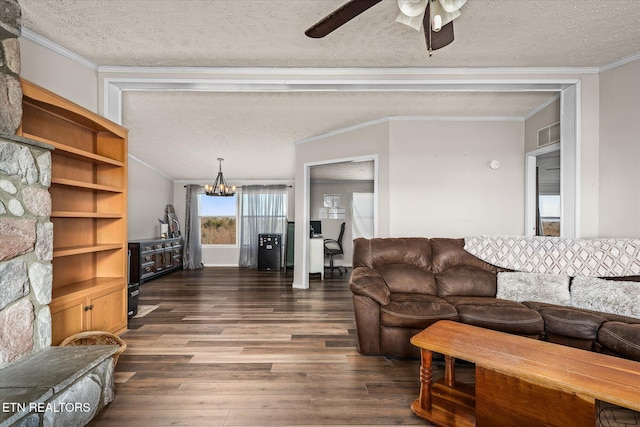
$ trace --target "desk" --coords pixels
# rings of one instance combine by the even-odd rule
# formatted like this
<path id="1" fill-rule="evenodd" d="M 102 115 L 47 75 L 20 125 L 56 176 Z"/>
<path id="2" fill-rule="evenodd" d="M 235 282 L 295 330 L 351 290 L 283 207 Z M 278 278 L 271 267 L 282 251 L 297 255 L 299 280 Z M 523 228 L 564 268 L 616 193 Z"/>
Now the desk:
<path id="1" fill-rule="evenodd" d="M 321 279 L 324 280 L 324 239 L 322 236 L 310 238 L 309 245 L 309 274 L 317 273 L 321 273 Z"/>
<path id="2" fill-rule="evenodd" d="M 411 343 L 421 348 L 422 359 L 420 372 L 421 388 L 419 398 L 411 405 L 414 414 L 439 426 L 498 426 L 502 425 L 533 426 L 581 426 L 592 427 L 595 423 L 597 400 L 640 411 L 640 363 L 620 358 L 494 331 L 443 319 L 413 337 Z M 453 370 L 455 357 L 476 364 L 476 389 L 456 382 Z M 446 363 L 444 379 L 432 384 L 431 352 L 444 353 Z"/>

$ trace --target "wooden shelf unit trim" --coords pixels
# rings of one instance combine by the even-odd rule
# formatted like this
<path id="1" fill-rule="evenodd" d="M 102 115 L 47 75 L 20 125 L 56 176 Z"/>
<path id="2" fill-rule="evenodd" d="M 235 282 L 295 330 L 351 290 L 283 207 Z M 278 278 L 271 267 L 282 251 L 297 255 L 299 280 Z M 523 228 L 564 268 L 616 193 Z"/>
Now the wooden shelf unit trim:
<path id="1" fill-rule="evenodd" d="M 125 164 L 121 161 L 97 154 L 87 151 L 63 145 L 55 141 L 33 135 L 23 131 L 23 136 L 37 141 L 49 144 L 55 147 L 54 155 L 60 155 L 79 160 L 89 161 L 95 164 L 111 165 L 114 166 L 121 167 Z"/>
<path id="2" fill-rule="evenodd" d="M 53 177 L 51 181 L 53 185 L 54 184 L 67 186 L 85 189 L 117 193 L 122 193 L 123 189 L 119 187 L 116 187 L 104 185 L 89 183 L 62 178 Z"/>
<path id="3" fill-rule="evenodd" d="M 92 253 L 113 250 L 122 249 L 124 245 L 120 244 L 99 244 L 95 245 L 86 245 L 70 247 L 59 248 L 53 250 L 53 256 L 56 257 L 70 256 L 88 253 Z"/>
<path id="4" fill-rule="evenodd" d="M 51 218 L 85 218 L 108 219 L 119 219 L 123 218 L 123 214 L 113 213 L 108 213 L 86 212 L 64 211 L 51 211 Z"/>
<path id="5" fill-rule="evenodd" d="M 98 277 L 74 283 L 65 284 L 67 285 L 53 288 L 52 297 L 55 299 L 71 296 L 78 293 L 82 293 L 88 290 L 99 289 L 115 286 L 120 286 L 126 279 L 123 277 Z"/>
<path id="6" fill-rule="evenodd" d="M 47 113 L 68 121 L 74 124 L 83 126 L 91 130 L 99 132 L 105 131 L 110 132 L 126 139 L 128 131 L 123 127 L 109 120 L 54 93 L 36 85 L 24 79 L 20 79 L 23 95 L 23 102 L 46 112 Z"/>

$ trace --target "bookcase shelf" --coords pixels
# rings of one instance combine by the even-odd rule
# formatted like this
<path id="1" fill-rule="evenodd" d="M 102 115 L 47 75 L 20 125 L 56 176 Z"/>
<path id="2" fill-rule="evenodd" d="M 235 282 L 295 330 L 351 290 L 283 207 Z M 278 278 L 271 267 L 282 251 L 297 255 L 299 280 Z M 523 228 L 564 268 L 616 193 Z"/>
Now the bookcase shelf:
<path id="1" fill-rule="evenodd" d="M 47 90 L 22 79 L 23 99 L 23 121 L 18 133 L 22 136 L 54 146 L 51 156 L 52 173 L 50 190 L 52 205 L 51 220 L 54 224 L 53 251 L 53 287 L 50 307 L 52 319 L 52 345 L 56 345 L 72 334 L 86 330 L 101 330 L 118 334 L 124 332 L 127 326 L 127 264 L 128 259 L 127 234 L 127 130 L 116 124 Z"/>
<path id="2" fill-rule="evenodd" d="M 53 145 L 56 149 L 55 154 L 79 160 L 91 162 L 97 164 L 111 165 L 121 167 L 123 166 L 123 162 L 90 152 L 66 146 L 58 142 L 46 138 L 42 138 L 26 132 L 23 132 L 23 136 L 37 141 Z"/>
<path id="3" fill-rule="evenodd" d="M 77 188 L 80 189 L 95 190 L 99 191 L 119 193 L 123 192 L 123 187 L 118 187 L 102 185 L 73 180 L 69 179 L 61 178 L 55 177 L 57 178 L 52 178 L 52 184 L 54 184 Z"/>
<path id="4" fill-rule="evenodd" d="M 54 257 L 60 257 L 76 255 L 88 253 L 92 253 L 113 250 L 122 249 L 122 244 L 99 244 L 97 245 L 86 245 L 70 247 L 65 247 L 57 249 L 54 249 L 53 254 Z"/>
<path id="5" fill-rule="evenodd" d="M 51 218 L 94 218 L 115 219 L 119 219 L 123 218 L 123 214 L 119 213 L 109 213 L 87 212 L 63 211 L 51 211 Z"/>

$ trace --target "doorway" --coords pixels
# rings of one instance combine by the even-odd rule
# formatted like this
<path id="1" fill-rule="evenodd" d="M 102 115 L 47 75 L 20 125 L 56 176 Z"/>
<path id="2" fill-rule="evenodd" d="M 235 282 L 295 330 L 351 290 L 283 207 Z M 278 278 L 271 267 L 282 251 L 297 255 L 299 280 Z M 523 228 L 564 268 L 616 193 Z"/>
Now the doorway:
<path id="1" fill-rule="evenodd" d="M 526 201 L 525 236 L 564 236 L 563 230 L 562 197 L 562 185 L 561 152 L 560 143 L 555 143 L 526 153 Z"/>
<path id="2" fill-rule="evenodd" d="M 309 220 L 321 222 L 322 236 L 326 239 L 338 239 L 342 223 L 346 223 L 343 238 L 343 248 L 344 254 L 334 257 L 335 266 L 350 267 L 352 256 L 352 240 L 364 233 L 373 237 L 375 225 L 375 172 L 376 166 L 375 159 L 370 157 L 347 160 L 342 159 L 331 162 L 313 165 L 309 166 Z M 354 212 L 354 196 L 357 206 Z M 371 204 L 365 206 L 368 200 Z"/>

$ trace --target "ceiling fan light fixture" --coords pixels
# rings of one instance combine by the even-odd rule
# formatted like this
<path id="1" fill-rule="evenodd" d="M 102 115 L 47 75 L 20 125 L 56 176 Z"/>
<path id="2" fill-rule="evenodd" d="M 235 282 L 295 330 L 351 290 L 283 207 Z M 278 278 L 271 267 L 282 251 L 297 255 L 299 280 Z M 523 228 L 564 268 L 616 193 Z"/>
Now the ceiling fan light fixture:
<path id="1" fill-rule="evenodd" d="M 417 31 L 421 31 L 423 27 L 423 19 L 427 5 L 429 0 L 397 0 L 400 12 L 396 18 L 396 22 L 406 25 Z"/>
<path id="2" fill-rule="evenodd" d="M 432 30 L 435 32 L 439 32 L 442 28 L 442 19 L 441 15 L 436 15 L 433 17 L 432 24 Z"/>
<path id="3" fill-rule="evenodd" d="M 466 2 L 466 0 L 431 0 L 431 11 L 433 16 L 441 16 L 441 27 L 451 22 L 455 19 L 459 17 L 461 14 L 459 10 Z"/>
<path id="4" fill-rule="evenodd" d="M 398 6 L 402 14 L 411 17 L 415 17 L 423 15 L 426 8 L 427 0 L 398 0 Z"/>

